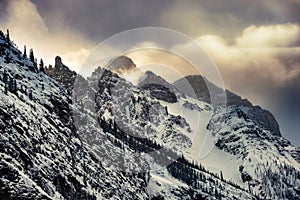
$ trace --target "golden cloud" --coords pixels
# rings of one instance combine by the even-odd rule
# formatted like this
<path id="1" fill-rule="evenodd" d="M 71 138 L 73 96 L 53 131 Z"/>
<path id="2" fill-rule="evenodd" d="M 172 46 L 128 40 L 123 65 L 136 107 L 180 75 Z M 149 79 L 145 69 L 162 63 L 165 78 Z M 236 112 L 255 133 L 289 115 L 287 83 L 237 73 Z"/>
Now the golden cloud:
<path id="1" fill-rule="evenodd" d="M 249 27 L 244 30 L 242 36 L 238 37 L 236 40 L 236 45 L 242 48 L 243 47 L 247 48 L 254 47 L 252 48 L 273 47 L 286 47 L 298 41 L 300 37 L 300 27 L 296 24 L 276 24 L 278 25 L 262 26 L 258 27 L 253 25 Z"/>
<path id="2" fill-rule="evenodd" d="M 262 104 L 264 103 L 257 99 L 259 93 L 267 93 L 271 87 L 275 88 L 300 75 L 300 64 L 299 60 L 300 54 L 300 47 L 295 46 L 300 37 L 299 25 L 295 24 L 277 24 L 279 25 L 261 26 L 262 27 L 251 26 L 245 29 L 241 35 L 233 39 L 234 43 L 230 44 L 224 39 L 219 36 L 213 35 L 209 35 L 201 36 L 196 39 L 207 51 L 217 65 L 222 74 L 226 87 L 234 91 L 238 91 L 238 93 L 251 99 L 258 103 Z"/>

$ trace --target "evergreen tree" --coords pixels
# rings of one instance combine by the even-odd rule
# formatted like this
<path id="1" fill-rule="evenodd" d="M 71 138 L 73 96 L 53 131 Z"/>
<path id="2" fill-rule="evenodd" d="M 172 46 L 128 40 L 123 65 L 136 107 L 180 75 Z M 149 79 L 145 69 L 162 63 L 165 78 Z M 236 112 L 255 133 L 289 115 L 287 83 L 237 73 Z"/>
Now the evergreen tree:
<path id="1" fill-rule="evenodd" d="M 6 88 L 8 87 L 7 84 L 5 84 L 4 92 L 7 96 L 8 89 Z"/>
<path id="2" fill-rule="evenodd" d="M 6 85 L 8 81 L 8 75 L 6 71 L 7 70 L 4 70 L 3 77 L 3 81 Z"/>
<path id="3" fill-rule="evenodd" d="M 15 79 L 13 79 L 12 86 L 12 92 L 15 93 L 16 93 L 18 89 L 17 88 L 17 83 Z"/>
<path id="4" fill-rule="evenodd" d="M 7 64 L 11 62 L 10 52 L 9 51 L 5 51 L 4 60 L 5 58 L 4 62 L 5 60 L 5 64 L 6 62 Z"/>
<path id="5" fill-rule="evenodd" d="M 42 59 L 40 59 L 39 68 L 42 73 L 46 72 L 45 71 L 44 68 L 44 64 Z"/>
<path id="6" fill-rule="evenodd" d="M 28 93 L 28 96 L 30 100 L 33 100 L 33 96 L 31 88 Z"/>
<path id="7" fill-rule="evenodd" d="M 27 58 L 26 45 L 24 45 L 24 49 L 23 56 L 25 58 Z"/>
<path id="8" fill-rule="evenodd" d="M 30 51 L 29 58 L 32 63 L 34 63 L 35 59 L 34 56 L 33 49 L 30 49 Z"/>
<path id="9" fill-rule="evenodd" d="M 9 29 L 7 29 L 6 39 L 8 43 L 10 40 Z"/>
<path id="10" fill-rule="evenodd" d="M 37 58 L 34 58 L 34 66 L 36 69 L 37 71 Z"/>
<path id="11" fill-rule="evenodd" d="M 4 85 L 5 83 L 4 88 L 4 92 L 7 96 L 8 88 L 8 76 L 6 72 L 6 70 L 4 70 L 3 79 Z"/>
<path id="12" fill-rule="evenodd" d="M 2 31 L 1 29 L 0 32 L 0 37 L 4 38 L 5 36 L 3 32 Z"/>
<path id="13" fill-rule="evenodd" d="M 220 179 L 223 181 L 224 180 L 223 176 L 223 172 L 221 170 L 220 173 Z"/>
<path id="14" fill-rule="evenodd" d="M 15 93 L 17 92 L 17 84 L 15 79 L 11 78 L 10 77 L 8 84 L 8 89 L 10 92 Z"/>

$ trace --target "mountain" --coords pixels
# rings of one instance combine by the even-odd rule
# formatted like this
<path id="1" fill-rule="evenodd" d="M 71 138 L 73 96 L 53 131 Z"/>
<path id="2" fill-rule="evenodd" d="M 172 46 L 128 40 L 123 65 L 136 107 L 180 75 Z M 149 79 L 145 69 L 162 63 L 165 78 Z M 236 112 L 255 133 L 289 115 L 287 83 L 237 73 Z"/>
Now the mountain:
<path id="1" fill-rule="evenodd" d="M 151 72 L 145 73 L 136 85 L 126 80 L 126 66 L 130 66 L 130 71 L 136 67 L 132 60 L 126 57 L 116 58 L 104 68 L 97 66 L 91 76 L 86 79 L 72 71 L 63 63 L 61 57 L 56 57 L 54 67 L 45 67 L 45 73 L 36 67 L 36 63 L 24 56 L 7 36 L 0 32 L 0 88 L 2 92 L 0 98 L 0 157 L 0 199 L 300 199 L 300 182 L 299 149 L 265 125 L 260 122 L 259 115 L 250 114 L 251 104 L 241 105 L 237 103 L 225 106 L 213 106 L 203 97 L 193 98 L 179 90 L 176 86 Z M 113 62 L 114 69 L 108 67 Z"/>
<path id="2" fill-rule="evenodd" d="M 227 98 L 227 105 L 230 106 L 235 105 L 240 107 L 243 111 L 247 113 L 248 117 L 271 131 L 275 135 L 281 136 L 279 125 L 274 116 L 268 111 L 263 109 L 259 106 L 253 106 L 250 100 L 244 99 L 232 92 L 228 90 L 225 91 Z M 173 84 L 178 90 L 187 95 L 193 98 L 195 98 L 208 103 L 211 103 L 211 99 L 210 92 L 220 93 L 221 88 L 218 87 L 200 75 L 190 75 L 174 82 Z"/>
<path id="3" fill-rule="evenodd" d="M 186 150 L 184 154 L 187 160 L 183 161 L 195 160 L 199 163 L 208 165 L 199 167 L 200 169 L 207 167 L 208 174 L 211 173 L 220 180 L 219 172 L 222 171 L 222 176 L 234 180 L 231 184 L 237 184 L 258 195 L 254 198 L 282 197 L 297 198 L 298 186 L 290 188 L 293 185 L 297 185 L 298 167 L 290 167 L 290 163 L 294 166 L 298 166 L 297 159 L 298 152 L 297 148 L 292 146 L 289 141 L 274 133 L 250 118 L 251 116 L 245 107 L 234 105 L 214 110 L 208 103 L 195 100 L 179 92 L 173 85 L 151 72 L 146 72 L 144 76 L 140 79 L 139 85 L 135 86 L 118 75 L 103 68 L 97 68 L 91 77 L 88 78 L 88 82 L 94 89 L 98 107 L 100 116 L 106 116 L 101 119 L 103 124 L 107 121 L 119 132 L 126 133 L 134 136 L 141 137 L 140 133 L 147 134 L 152 140 L 155 139 L 163 145 L 168 146 L 168 144 L 164 138 L 159 138 L 155 127 L 162 127 L 158 122 L 163 122 L 165 117 L 172 113 L 176 116 L 180 116 L 184 120 L 184 124 L 193 125 L 193 119 L 196 111 L 200 111 L 200 117 L 204 122 L 200 129 L 206 129 L 217 137 L 216 146 L 212 151 L 213 157 L 201 160 L 196 156 L 200 146 L 190 133 L 196 129 L 190 126 L 186 130 L 181 132 L 185 133 L 188 137 L 184 140 L 172 137 L 171 144 L 180 145 L 176 141 L 187 141 L 189 145 L 185 146 Z M 296 175 L 290 180 L 286 179 L 283 187 L 287 188 L 287 194 L 278 194 L 276 188 L 278 183 L 265 181 L 276 175 L 278 180 L 281 174 L 287 174 L 291 172 Z M 152 179 L 157 176 L 161 179 L 161 173 L 163 174 L 164 179 L 171 179 L 175 177 L 181 180 L 182 178 L 174 168 L 169 167 L 166 172 L 160 172 L 159 176 L 155 172 L 151 172 Z M 150 105 L 153 109 L 153 100 L 157 100 L 163 107 L 158 107 L 154 110 L 161 110 L 162 118 L 157 119 L 158 113 L 153 112 L 155 115 L 149 115 L 146 108 Z M 176 97 L 176 101 L 172 101 L 168 93 L 172 93 Z M 154 87 L 144 87 L 152 84 L 160 86 L 159 90 Z M 220 133 L 216 127 L 224 127 L 225 131 Z M 161 184 L 161 180 L 157 181 L 153 181 L 150 177 L 150 185 L 154 182 Z M 165 191 L 166 184 L 161 190 L 157 189 L 159 196 L 164 189 Z M 163 196 L 174 197 L 168 193 L 163 193 Z M 183 108 L 180 113 L 176 108 L 176 103 L 178 107 Z M 266 149 L 271 154 L 266 157 L 265 154 Z M 211 161 L 216 156 L 220 161 Z M 167 184 L 168 191 L 173 190 Z M 194 184 L 185 179 L 184 180 L 192 185 Z M 234 160 L 225 165 L 228 160 Z M 198 169 L 194 165 L 192 169 Z M 199 185 L 195 187 L 206 187 Z M 157 92 L 153 96 L 153 91 Z M 107 109 L 111 112 L 106 113 Z M 172 174 L 173 169 L 176 173 Z M 265 170 L 269 173 L 264 174 Z M 221 115 L 217 113 L 221 111 Z M 259 156 L 260 159 L 255 158 Z"/>
<path id="4" fill-rule="evenodd" d="M 82 115 L 82 113 L 71 105 L 72 100 L 63 86 L 48 76 L 41 72 L 30 70 L 34 65 L 26 58 L 22 58 L 20 53 L 14 45 L 0 34 L 0 47 L 10 46 L 4 50 L 5 55 L 11 59 L 7 63 L 5 57 L 1 56 L 0 61 L 1 79 L 0 83 L 1 91 L 0 116 L 0 138 L 1 148 L 0 153 L 1 157 L 0 166 L 1 175 L 0 182 L 0 199 L 96 199 L 96 195 L 105 198 L 131 197 L 138 199 L 147 197 L 144 187 L 145 183 L 144 177 L 135 175 L 128 175 L 103 167 L 100 160 L 83 142 L 79 136 L 81 129 L 77 131 L 72 118 L 73 114 Z M 94 128 L 98 138 L 104 136 L 103 130 Z M 90 118 L 89 128 L 93 123 Z"/>

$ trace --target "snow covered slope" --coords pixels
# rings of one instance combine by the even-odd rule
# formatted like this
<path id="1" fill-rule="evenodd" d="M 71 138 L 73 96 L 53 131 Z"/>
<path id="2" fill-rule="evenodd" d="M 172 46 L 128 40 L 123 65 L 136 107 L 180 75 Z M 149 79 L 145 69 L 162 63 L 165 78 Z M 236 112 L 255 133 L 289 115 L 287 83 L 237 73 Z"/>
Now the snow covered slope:
<path id="1" fill-rule="evenodd" d="M 10 57 L 9 63 L 5 57 L 0 57 L 0 144 L 0 199 L 102 199 L 109 198 L 118 199 L 122 197 L 126 199 L 142 199 L 148 196 L 144 188 L 145 182 L 144 178 L 133 175 L 127 176 L 122 173 L 103 167 L 100 160 L 85 146 L 78 135 L 80 130 L 76 131 L 71 114 L 78 111 L 71 104 L 71 98 L 67 94 L 66 90 L 51 78 L 36 70 L 29 70 L 34 64 L 26 58 L 22 58 L 20 52 L 10 42 L 0 37 L 0 46 L 9 45 L 11 49 L 6 49 L 5 55 Z M 96 130 L 100 138 L 105 133 L 100 129 Z"/>
<path id="2" fill-rule="evenodd" d="M 174 86 L 155 74 L 148 71 L 137 86 L 105 68 L 97 68 L 92 75 L 86 79 L 69 70 L 58 56 L 54 68 L 45 70 L 46 74 L 38 70 L 36 64 L 25 57 L 5 35 L 0 33 L 0 157 L 0 199 L 183 199 L 300 199 L 299 149 L 293 146 L 284 138 L 268 129 L 265 125 L 253 120 L 254 116 L 247 106 L 233 105 L 226 107 L 212 107 L 210 103 L 189 97 L 178 90 Z M 131 67 L 135 67 L 132 61 L 122 57 Z"/>
<path id="3" fill-rule="evenodd" d="M 210 103 L 212 98 L 218 97 L 218 95 L 211 96 L 211 94 L 216 94 L 221 93 L 221 88 L 218 87 L 205 78 L 200 75 L 190 75 L 176 81 L 173 84 L 177 89 L 188 96 L 198 99 L 202 101 Z M 279 126 L 274 116 L 269 111 L 265 110 L 258 106 L 253 106 L 251 102 L 228 90 L 225 90 L 227 98 L 227 105 L 230 106 L 234 105 L 238 106 L 243 107 L 247 110 L 247 114 L 249 118 L 263 126 L 272 132 L 272 134 L 281 135 L 280 131 Z"/>
<path id="4" fill-rule="evenodd" d="M 243 182 L 247 182 L 251 191 L 257 193 L 264 198 L 281 199 L 299 199 L 300 177 L 300 166 L 292 152 L 297 151 L 296 147 L 292 146 L 290 142 L 282 137 L 273 134 L 268 130 L 251 119 L 237 106 L 231 106 L 226 108 L 220 108 L 216 109 L 209 123 L 208 128 L 216 137 L 216 146 L 234 156 L 240 163 L 239 170 Z"/>

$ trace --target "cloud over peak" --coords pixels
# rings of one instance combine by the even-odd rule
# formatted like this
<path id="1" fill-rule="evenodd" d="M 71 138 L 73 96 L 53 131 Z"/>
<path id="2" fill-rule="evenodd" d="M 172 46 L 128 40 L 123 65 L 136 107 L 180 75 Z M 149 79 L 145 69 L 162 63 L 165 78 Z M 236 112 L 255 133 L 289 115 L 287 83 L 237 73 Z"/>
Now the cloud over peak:
<path id="1" fill-rule="evenodd" d="M 300 27 L 296 24 L 274 24 L 276 25 L 262 26 L 257 27 L 253 25 L 245 28 L 241 35 L 231 40 L 235 43 L 226 42 L 226 40 L 219 36 L 215 35 L 207 35 L 201 36 L 196 39 L 209 53 L 217 64 L 219 68 L 228 79 L 227 83 L 232 87 L 236 87 L 237 83 L 233 83 L 236 78 L 230 76 L 234 72 L 238 73 L 241 78 L 246 82 L 249 78 L 244 79 L 249 73 L 255 75 L 255 80 L 268 81 L 274 82 L 274 85 L 279 85 L 292 78 L 294 78 L 300 74 L 300 66 L 299 61 L 300 51 L 300 47 L 295 45 L 299 43 L 300 33 Z"/>

